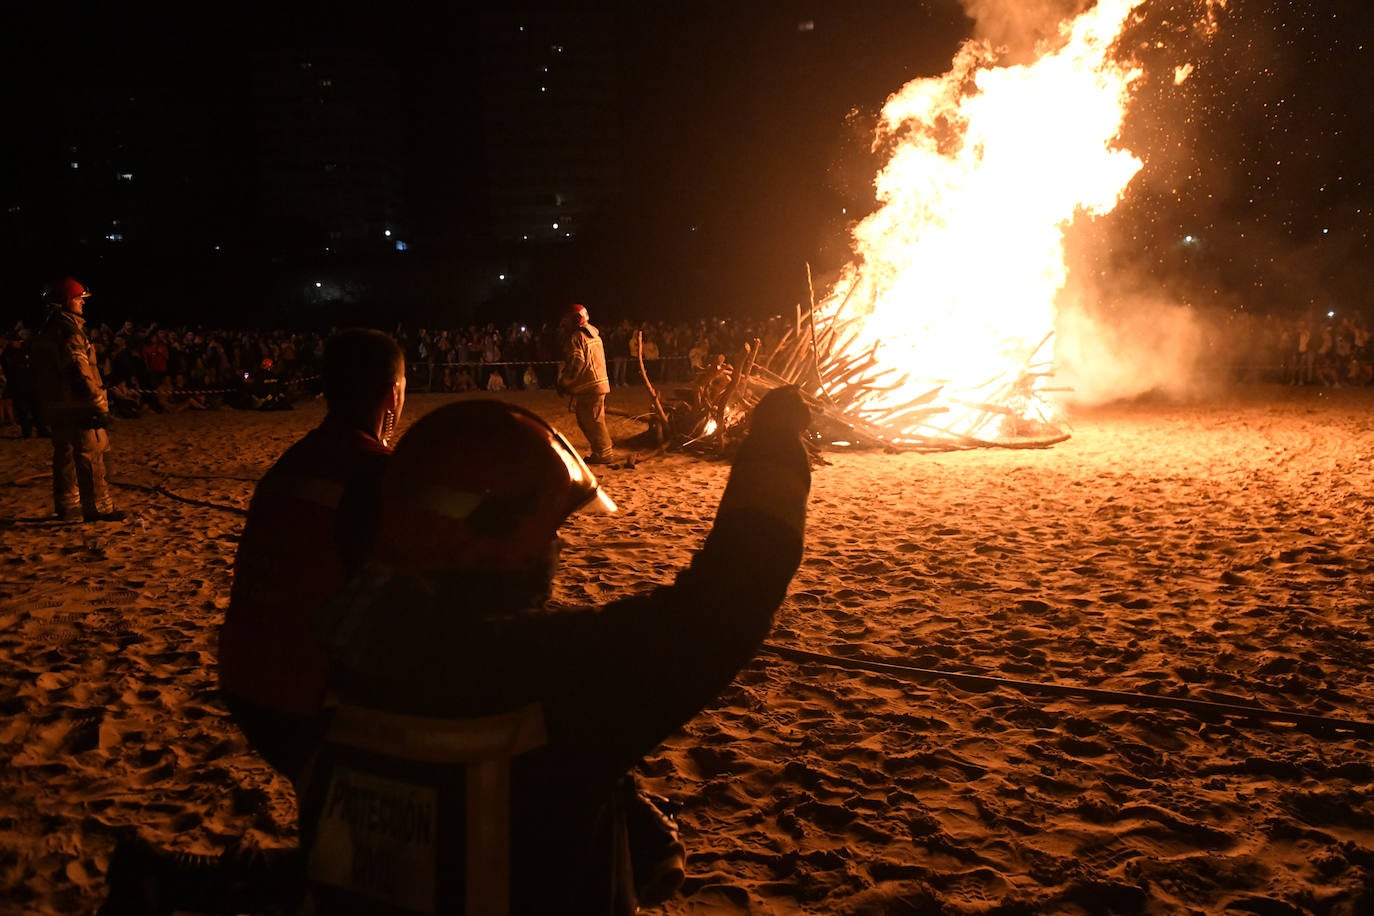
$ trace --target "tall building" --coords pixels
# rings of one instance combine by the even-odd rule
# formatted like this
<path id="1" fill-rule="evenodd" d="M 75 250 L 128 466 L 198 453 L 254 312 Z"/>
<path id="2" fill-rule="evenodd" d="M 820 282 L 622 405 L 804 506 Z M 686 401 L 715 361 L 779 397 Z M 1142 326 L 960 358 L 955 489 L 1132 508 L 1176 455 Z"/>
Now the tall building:
<path id="1" fill-rule="evenodd" d="M 575 238 L 620 191 L 622 144 L 619 62 L 615 21 L 609 13 L 597 10 L 546 10 L 493 10 L 480 14 L 480 111 L 489 235 L 497 242 L 563 243 Z"/>
<path id="2" fill-rule="evenodd" d="M 462 302 L 535 301 L 542 265 L 569 253 L 613 209 L 622 188 L 622 24 L 608 8 L 508 10 L 486 3 L 416 13 L 379 9 L 345 18 L 287 9 L 274 18 L 232 26 L 210 43 L 163 45 L 160 31 L 110 10 L 81 26 L 79 42 L 97 49 L 64 67 L 50 66 L 35 37 L 31 58 L 7 63 L 5 73 L 30 81 L 0 176 L 0 241 L 27 288 L 51 272 L 84 274 L 114 308 L 174 319 L 189 298 L 204 312 L 253 302 L 261 310 L 377 299 Z"/>
<path id="3" fill-rule="evenodd" d="M 254 161 L 245 165 L 256 170 L 257 231 L 265 249 L 276 258 L 365 260 L 404 250 L 413 241 L 408 202 L 404 84 L 395 66 L 375 50 L 358 46 L 283 49 L 263 54 L 254 74 Z"/>

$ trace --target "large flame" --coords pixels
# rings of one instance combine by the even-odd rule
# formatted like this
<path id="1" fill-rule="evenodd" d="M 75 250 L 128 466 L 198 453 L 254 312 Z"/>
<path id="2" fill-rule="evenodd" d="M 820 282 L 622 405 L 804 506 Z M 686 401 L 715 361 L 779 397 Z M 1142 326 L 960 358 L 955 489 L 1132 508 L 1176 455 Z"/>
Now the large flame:
<path id="1" fill-rule="evenodd" d="M 1059 40 L 1032 64 L 998 67 L 996 50 L 981 41 L 966 42 L 943 77 L 914 80 L 888 99 L 882 113 L 877 143 L 892 150 L 875 183 L 880 208 L 854 228 L 854 257 L 816 308 L 817 319 L 833 331 L 826 356 L 830 365 L 853 366 L 856 359 L 882 370 L 845 394 L 847 415 L 891 429 L 893 417 L 903 417 L 891 439 L 932 435 L 983 436 L 989 402 L 1016 403 L 1015 413 L 1045 408 L 1032 390 L 1047 377 L 1055 322 L 1055 300 L 1066 280 L 1063 233 L 1078 215 L 1110 212 L 1143 163 L 1128 151 L 1115 147 L 1138 69 L 1115 61 L 1110 53 L 1129 16 L 1144 0 L 1100 0 L 1095 7 L 1061 26 Z"/>

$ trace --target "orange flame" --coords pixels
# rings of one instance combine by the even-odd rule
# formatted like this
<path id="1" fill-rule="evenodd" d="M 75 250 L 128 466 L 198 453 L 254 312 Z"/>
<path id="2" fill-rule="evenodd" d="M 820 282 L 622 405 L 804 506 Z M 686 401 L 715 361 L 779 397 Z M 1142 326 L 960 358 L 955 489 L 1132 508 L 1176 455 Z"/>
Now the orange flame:
<path id="1" fill-rule="evenodd" d="M 982 404 L 1016 402 L 1016 413 L 1048 410 L 1033 393 L 1048 374 L 1057 295 L 1065 283 L 1064 230 L 1081 214 L 1109 213 L 1143 163 L 1127 150 L 1115 148 L 1138 69 L 1115 62 L 1109 53 L 1131 14 L 1144 0 L 1100 0 L 1095 7 L 1061 26 L 1056 45 L 1029 65 L 996 66 L 996 51 L 983 42 L 966 42 L 943 77 L 913 80 L 886 101 L 875 145 L 891 146 L 890 158 L 874 182 L 880 207 L 853 229 L 854 257 L 817 308 L 818 321 L 836 330 L 825 357 L 830 365 L 871 352 L 883 375 L 846 394 L 848 415 L 881 426 L 917 402 L 940 407 L 898 424 L 894 443 L 906 436 L 985 436 Z"/>

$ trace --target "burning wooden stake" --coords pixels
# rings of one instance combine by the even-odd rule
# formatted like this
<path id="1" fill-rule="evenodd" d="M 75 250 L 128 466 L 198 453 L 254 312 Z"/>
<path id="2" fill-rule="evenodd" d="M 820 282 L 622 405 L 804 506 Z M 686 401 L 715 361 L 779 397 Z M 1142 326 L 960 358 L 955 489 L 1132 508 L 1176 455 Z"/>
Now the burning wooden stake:
<path id="1" fill-rule="evenodd" d="M 744 345 L 732 366 L 719 357 L 714 365 L 701 370 L 688 388 L 678 388 L 666 406 L 645 376 L 653 410 L 650 421 L 659 451 L 675 447 L 727 452 L 741 439 L 753 408 L 768 390 L 787 385 L 798 386 L 813 411 L 813 449 L 850 447 L 931 452 L 981 448 L 1043 448 L 1068 439 L 1069 433 L 1050 422 L 1041 391 L 1050 374 L 1047 364 L 1035 361 L 1053 335 L 1046 333 L 1015 374 L 997 376 L 971 388 L 950 393 L 947 381 L 931 380 L 912 398 L 895 404 L 881 396 L 913 387 L 912 373 L 882 363 L 881 341 L 862 341 L 862 319 L 845 310 L 858 285 L 857 278 L 838 305 L 821 314 L 812 299 L 804 316 L 798 304 L 793 324 L 763 358 L 758 338 Z M 812 290 L 811 270 L 807 264 L 808 291 Z"/>

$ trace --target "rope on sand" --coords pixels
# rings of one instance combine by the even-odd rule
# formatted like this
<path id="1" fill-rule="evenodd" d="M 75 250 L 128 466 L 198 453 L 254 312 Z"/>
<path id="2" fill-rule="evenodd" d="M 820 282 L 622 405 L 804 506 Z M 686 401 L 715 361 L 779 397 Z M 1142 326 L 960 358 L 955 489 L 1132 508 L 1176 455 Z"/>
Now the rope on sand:
<path id="1" fill-rule="evenodd" d="M 808 662 L 855 671 L 885 674 L 912 681 L 946 680 L 955 685 L 980 690 L 1009 687 L 1023 693 L 1091 699 L 1107 703 L 1141 707 L 1176 708 L 1196 713 L 1203 717 L 1227 716 L 1278 724 L 1289 724 L 1318 731 L 1348 731 L 1364 737 L 1374 736 L 1374 722 L 1315 715 L 1291 710 L 1217 702 L 1182 697 L 1164 696 L 1071 685 L 1016 680 L 986 675 L 968 674 L 855 658 L 844 658 L 765 642 L 763 650 L 778 657 L 797 662 Z"/>

